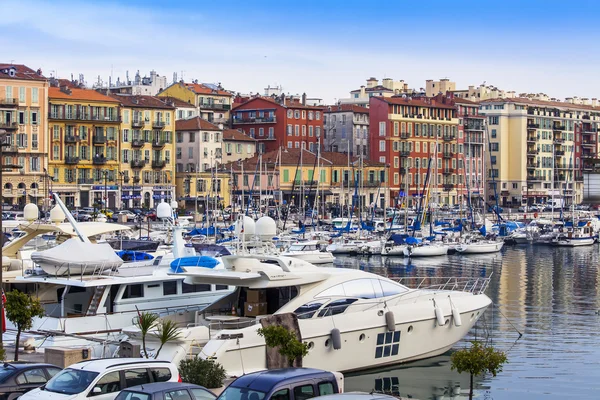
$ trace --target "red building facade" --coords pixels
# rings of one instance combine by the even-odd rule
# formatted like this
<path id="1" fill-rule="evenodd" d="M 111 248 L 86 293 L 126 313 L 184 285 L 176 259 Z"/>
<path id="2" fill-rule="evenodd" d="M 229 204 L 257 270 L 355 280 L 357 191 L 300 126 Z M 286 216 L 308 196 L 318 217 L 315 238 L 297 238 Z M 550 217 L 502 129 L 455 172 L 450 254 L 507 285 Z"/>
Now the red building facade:
<path id="1" fill-rule="evenodd" d="M 275 150 L 281 146 L 289 148 L 303 148 L 315 152 L 323 131 L 323 108 L 305 105 L 298 101 L 293 100 L 267 97 L 255 97 L 235 107 L 232 112 L 232 125 L 234 129 L 240 129 L 247 135 L 257 140 L 257 151 L 264 153 Z"/>
<path id="2" fill-rule="evenodd" d="M 446 96 L 437 96 L 433 98 L 420 97 L 414 98 L 404 96 L 390 98 L 374 97 L 370 98 L 370 149 L 371 159 L 386 164 L 389 172 L 390 196 L 400 202 L 407 201 L 409 205 L 416 205 L 427 180 L 429 201 L 441 204 L 456 204 L 461 201 L 464 182 L 463 170 L 464 162 L 464 144 L 457 141 L 459 121 L 454 101 Z"/>

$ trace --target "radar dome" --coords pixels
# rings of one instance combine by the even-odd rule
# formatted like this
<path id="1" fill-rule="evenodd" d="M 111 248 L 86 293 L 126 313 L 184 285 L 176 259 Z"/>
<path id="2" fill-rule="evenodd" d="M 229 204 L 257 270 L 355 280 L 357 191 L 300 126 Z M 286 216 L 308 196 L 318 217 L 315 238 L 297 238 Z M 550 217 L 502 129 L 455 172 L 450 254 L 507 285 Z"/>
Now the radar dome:
<path id="1" fill-rule="evenodd" d="M 239 216 L 236 222 L 235 227 L 235 232 L 237 236 L 241 235 L 242 229 L 246 237 L 251 236 L 255 234 L 255 222 L 251 217 L 247 216 Z"/>
<path id="2" fill-rule="evenodd" d="M 275 221 L 271 218 L 267 216 L 263 216 L 256 221 L 255 228 L 255 233 L 259 236 L 261 240 L 271 240 L 276 234 L 276 225 Z"/>
<path id="3" fill-rule="evenodd" d="M 172 216 L 172 209 L 170 205 L 168 203 L 162 202 L 156 208 L 156 215 L 158 219 L 169 218 L 173 217 Z"/>
<path id="4" fill-rule="evenodd" d="M 64 212 L 62 210 L 59 206 L 55 206 L 51 209 L 50 214 L 50 220 L 55 223 L 60 223 L 64 221 L 66 217 L 65 216 Z"/>
<path id="5" fill-rule="evenodd" d="M 23 213 L 24 217 L 25 220 L 30 221 L 34 221 L 38 219 L 39 215 L 39 209 L 37 205 L 32 203 L 28 203 L 30 204 L 25 205 Z"/>
<path id="6" fill-rule="evenodd" d="M 178 208 L 178 204 L 177 201 L 173 200 L 170 204 L 171 208 L 174 210 L 175 210 Z"/>

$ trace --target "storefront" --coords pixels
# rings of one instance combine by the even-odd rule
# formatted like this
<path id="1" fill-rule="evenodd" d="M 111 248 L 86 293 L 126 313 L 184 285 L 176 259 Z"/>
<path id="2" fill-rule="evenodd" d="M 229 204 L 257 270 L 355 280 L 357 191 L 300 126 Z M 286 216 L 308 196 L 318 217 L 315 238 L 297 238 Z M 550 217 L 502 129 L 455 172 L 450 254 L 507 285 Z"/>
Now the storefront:
<path id="1" fill-rule="evenodd" d="M 170 203 L 173 198 L 174 200 L 174 192 L 173 194 L 174 187 L 170 185 L 164 186 L 153 186 L 151 195 L 153 202 L 155 208 L 162 202 Z M 150 203 L 149 198 L 151 193 L 147 192 L 145 195 L 145 203 Z"/>
<path id="2" fill-rule="evenodd" d="M 107 208 L 115 210 L 116 206 L 117 192 L 119 189 L 117 185 L 111 185 L 105 186 L 92 186 L 91 190 L 92 194 L 93 204 L 107 204 Z"/>
<path id="3" fill-rule="evenodd" d="M 140 208 L 142 201 L 142 186 L 122 186 L 121 195 L 121 200 L 122 204 L 121 208 Z"/>

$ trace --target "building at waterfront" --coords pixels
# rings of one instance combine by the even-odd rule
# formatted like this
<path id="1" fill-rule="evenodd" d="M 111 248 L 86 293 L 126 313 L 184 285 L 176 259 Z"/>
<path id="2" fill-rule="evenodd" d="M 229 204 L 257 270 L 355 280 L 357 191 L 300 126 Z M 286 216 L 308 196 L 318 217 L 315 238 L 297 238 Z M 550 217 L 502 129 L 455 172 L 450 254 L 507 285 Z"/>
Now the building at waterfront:
<path id="1" fill-rule="evenodd" d="M 228 123 L 229 121 L 233 95 L 219 86 L 211 84 L 205 84 L 195 81 L 190 83 L 178 82 L 172 84 L 162 91 L 157 94 L 161 97 L 172 97 L 193 105 L 196 109 L 196 116 L 214 123 Z"/>
<path id="2" fill-rule="evenodd" d="M 220 166 L 214 170 L 204 171 L 189 171 L 177 174 L 177 199 L 179 207 L 199 213 L 203 213 L 207 210 L 221 210 L 225 207 L 231 205 L 231 191 L 230 182 L 231 172 Z"/>
<path id="3" fill-rule="evenodd" d="M 199 117 L 195 117 L 190 119 L 176 121 L 176 172 L 179 173 L 199 172 L 208 171 L 223 163 L 222 160 L 222 141 L 224 128 L 222 124 L 217 125 L 209 122 Z"/>
<path id="4" fill-rule="evenodd" d="M 237 130 L 231 129 L 226 129 L 223 131 L 222 152 L 222 161 L 224 164 L 245 159 L 252 157 L 256 154 L 256 140 L 248 136 Z"/>
<path id="5" fill-rule="evenodd" d="M 234 129 L 238 129 L 257 141 L 257 152 L 262 153 L 276 150 L 281 146 L 291 149 L 305 149 L 316 152 L 316 147 L 323 129 L 323 115 L 324 107 L 310 106 L 306 104 L 306 95 L 299 101 L 287 98 L 283 95 L 279 97 L 255 97 L 235 107 L 232 113 L 232 125 Z"/>
<path id="6" fill-rule="evenodd" d="M 524 203 L 544 202 L 554 198 L 564 198 L 568 205 L 572 199 L 579 204 L 583 198 L 583 172 L 588 164 L 598 158 L 598 129 L 600 125 L 600 108 L 595 100 L 571 98 L 563 102 L 551 100 L 544 96 L 497 99 L 492 99 L 481 102 L 481 113 L 487 117 L 490 155 L 487 166 L 489 191 L 495 189 L 502 205 L 520 205 Z M 488 193 L 490 200 L 493 193 Z"/>
<path id="7" fill-rule="evenodd" d="M 457 109 L 453 100 L 445 96 L 440 95 L 433 98 L 423 97 L 414 98 L 404 95 L 397 97 L 371 97 L 370 102 L 370 152 L 372 160 L 389 166 L 391 195 L 392 199 L 399 201 L 407 200 L 409 205 L 416 205 L 426 183 L 430 189 L 428 194 L 431 202 L 439 204 L 456 204 L 461 201 L 462 188 L 464 184 L 463 167 L 465 161 L 463 144 L 457 141 L 459 121 Z"/>
<path id="8" fill-rule="evenodd" d="M 3 172 L 2 191 L 3 202 L 7 204 L 18 204 L 22 206 L 29 202 L 36 202 L 41 204 L 43 199 L 47 199 L 50 187 L 50 179 L 46 171 L 48 163 L 47 119 L 48 95 L 48 81 L 42 74 L 41 69 L 36 71 L 24 65 L 0 63 L 0 131 L 4 130 L 7 136 L 5 140 L 11 146 L 3 146 L 3 165 L 15 165 L 21 168 L 8 168 Z"/>
<path id="9" fill-rule="evenodd" d="M 326 107 L 324 111 L 324 124 L 323 147 L 324 151 L 348 153 L 351 155 L 369 157 L 369 109 L 361 106 L 349 104 L 338 105 Z"/>
<path id="10" fill-rule="evenodd" d="M 121 94 L 111 94 L 111 97 L 119 102 L 121 106 L 120 114 L 121 118 L 119 170 L 118 181 L 121 186 L 119 206 L 126 208 L 153 207 L 163 201 L 169 202 L 175 198 L 175 145 L 174 141 L 175 123 L 175 107 L 167 104 L 161 98 L 153 96 Z"/>
<path id="11" fill-rule="evenodd" d="M 120 110 L 120 101 L 92 90 L 62 86 L 49 88 L 49 115 L 48 119 L 49 151 L 48 172 L 53 179 L 52 190 L 59 193 L 66 205 L 74 207 L 87 207 L 96 204 L 104 204 L 105 200 L 110 208 L 115 208 L 118 204 L 119 153 Z"/>
<path id="12" fill-rule="evenodd" d="M 280 148 L 276 150 L 247 159 L 242 162 L 233 162 L 225 165 L 223 169 L 231 171 L 233 202 L 241 206 L 243 195 L 245 205 L 249 202 L 258 205 L 261 198 L 263 205 L 270 204 L 274 205 L 283 203 L 310 208 L 317 207 L 321 210 L 337 206 L 351 206 L 354 202 L 356 207 L 383 204 L 387 196 L 387 185 L 385 181 L 385 165 L 335 152 L 325 152 L 317 154 L 301 149 Z"/>

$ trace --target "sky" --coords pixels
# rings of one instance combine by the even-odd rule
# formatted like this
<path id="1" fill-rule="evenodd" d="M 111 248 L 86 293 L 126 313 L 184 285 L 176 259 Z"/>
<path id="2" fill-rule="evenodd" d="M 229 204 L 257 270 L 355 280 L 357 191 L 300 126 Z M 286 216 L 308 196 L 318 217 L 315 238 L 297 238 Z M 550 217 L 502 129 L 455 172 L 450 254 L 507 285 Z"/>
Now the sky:
<path id="1" fill-rule="evenodd" d="M 401 79 L 414 89 L 424 88 L 426 79 L 450 78 L 460 88 L 484 83 L 515 92 L 545 93 L 553 97 L 600 97 L 600 80 L 595 77 L 600 56 L 597 47 L 600 38 L 595 19 L 600 11 L 600 1 L 512 0 L 339 1 L 335 0 L 275 1 L 231 1 L 179 0 L 175 2 L 151 0 L 106 1 L 51 0 L 0 0 L 0 62 L 12 62 L 42 69 L 44 75 L 68 78 L 82 73 L 90 86 L 100 78 L 107 83 L 109 76 L 124 79 L 127 70 L 131 79 L 138 69 L 143 77 L 153 69 L 171 82 L 175 71 L 180 79 L 222 84 L 226 89 L 244 93 L 262 92 L 266 86 L 282 85 L 284 92 L 319 98 L 330 104 L 363 85 L 369 77 Z"/>

